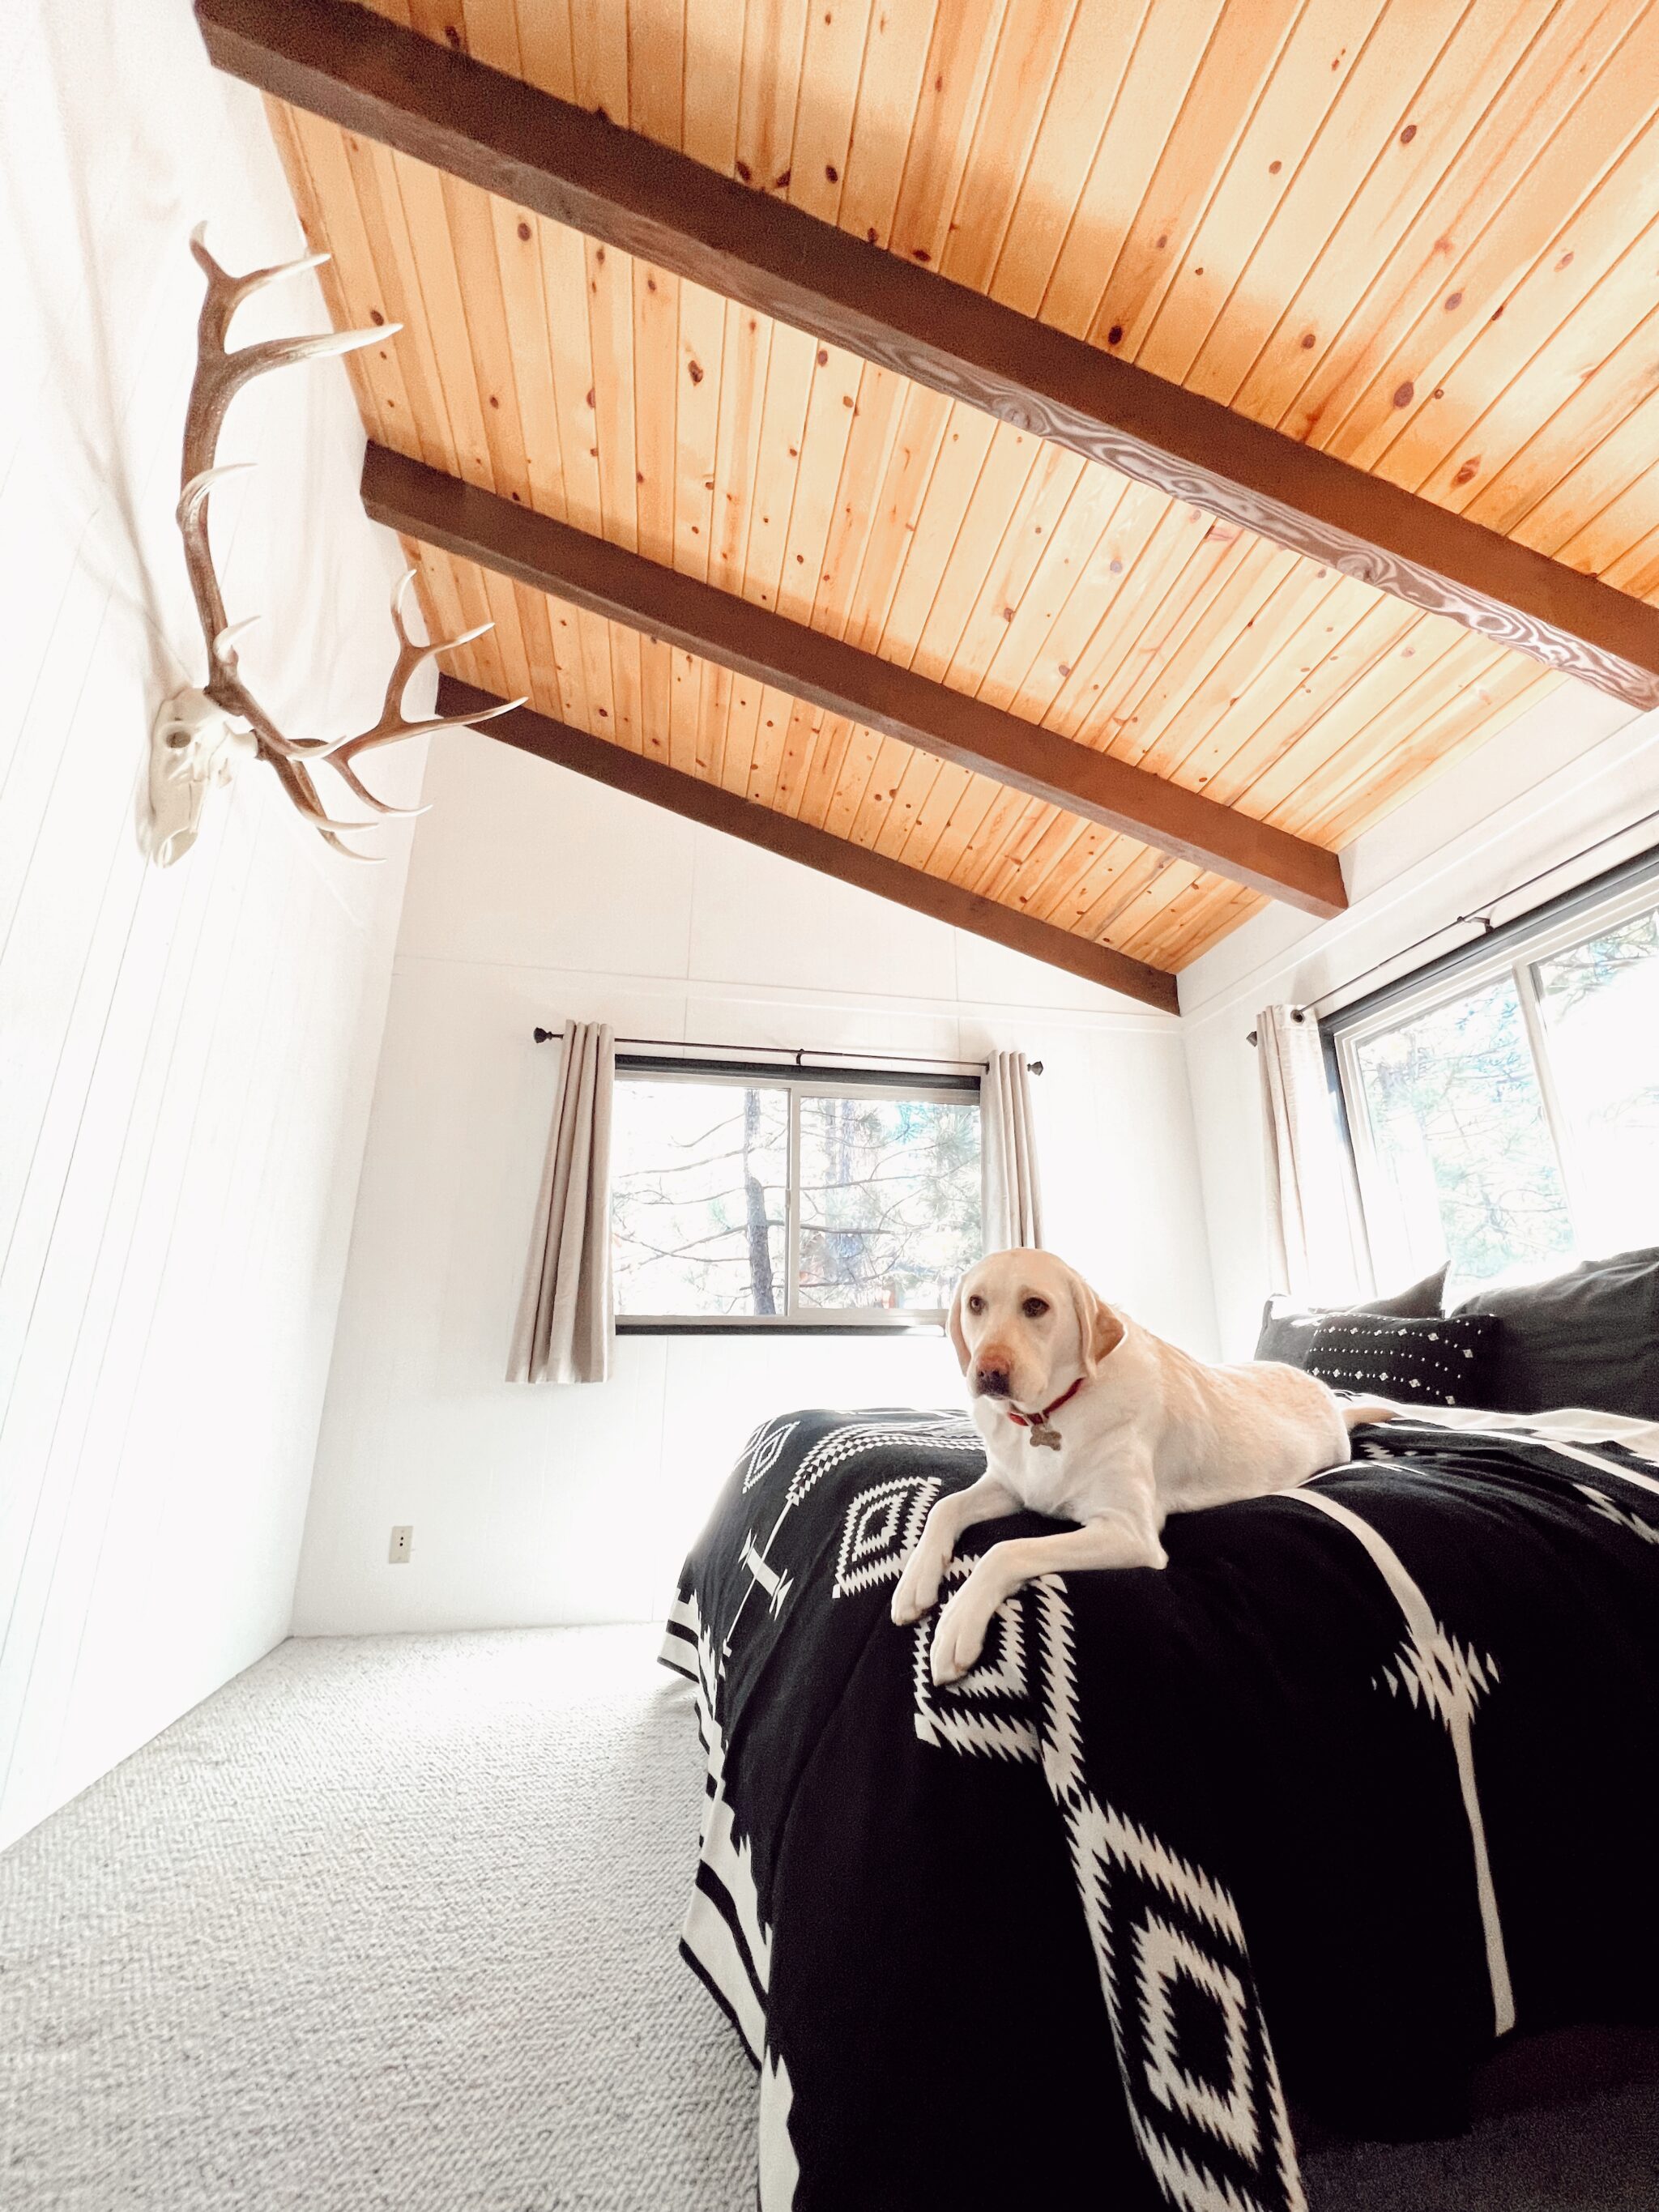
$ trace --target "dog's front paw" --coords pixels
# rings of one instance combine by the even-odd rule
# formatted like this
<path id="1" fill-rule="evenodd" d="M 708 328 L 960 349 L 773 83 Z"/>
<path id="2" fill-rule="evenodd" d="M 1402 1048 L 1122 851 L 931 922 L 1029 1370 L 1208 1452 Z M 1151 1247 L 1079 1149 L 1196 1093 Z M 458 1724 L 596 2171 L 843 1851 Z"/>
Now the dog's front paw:
<path id="1" fill-rule="evenodd" d="M 975 1589 L 971 1577 L 951 1598 L 940 1614 L 931 1649 L 930 1668 L 934 1685 L 942 1686 L 958 1680 L 972 1668 L 981 1655 L 994 1603 L 983 1591 Z"/>
<path id="2" fill-rule="evenodd" d="M 892 1620 L 900 1626 L 908 1626 L 921 1619 L 937 1603 L 944 1563 L 929 1555 L 924 1543 L 913 1551 L 895 1590 L 890 1608 Z"/>

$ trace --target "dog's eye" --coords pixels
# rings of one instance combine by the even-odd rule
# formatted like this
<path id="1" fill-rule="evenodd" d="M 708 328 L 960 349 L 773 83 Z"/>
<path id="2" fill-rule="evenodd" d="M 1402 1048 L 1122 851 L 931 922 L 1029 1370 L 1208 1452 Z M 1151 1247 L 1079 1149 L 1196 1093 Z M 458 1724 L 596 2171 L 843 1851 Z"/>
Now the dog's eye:
<path id="1" fill-rule="evenodd" d="M 983 1297 L 976 1293 L 970 1296 L 967 1302 L 969 1312 L 978 1315 L 985 1310 L 985 1302 Z"/>
<path id="2" fill-rule="evenodd" d="M 1041 1316 L 1049 1310 L 1048 1302 L 1040 1297 L 1033 1297 L 1024 1301 L 1023 1310 L 1027 1317 L 1034 1319 Z"/>

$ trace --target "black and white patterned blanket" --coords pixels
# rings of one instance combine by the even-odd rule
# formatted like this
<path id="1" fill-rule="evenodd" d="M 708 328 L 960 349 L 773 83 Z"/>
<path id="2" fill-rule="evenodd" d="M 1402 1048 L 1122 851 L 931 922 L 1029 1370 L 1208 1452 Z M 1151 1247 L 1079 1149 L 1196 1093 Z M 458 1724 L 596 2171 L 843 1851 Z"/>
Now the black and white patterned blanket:
<path id="1" fill-rule="evenodd" d="M 926 1663 L 933 1623 L 891 1625 L 891 1588 L 933 1499 L 981 1472 L 981 1441 L 958 1414 L 805 1412 L 775 1419 L 752 1437 L 687 1566 L 663 1656 L 694 1678 L 709 1764 L 702 1856 L 683 1946 L 760 2066 L 762 2212 L 915 2212 L 1042 2203 L 1208 2212 L 1285 2212 L 1303 2203 L 1286 2099 L 1357 2134 L 1432 2134 L 1460 2125 L 1472 2069 L 1510 2029 L 1659 2019 L 1659 1457 L 1570 1422 L 1454 1427 L 1412 1419 L 1356 1432 L 1357 1461 L 1297 1491 L 1177 1518 L 1166 1528 L 1167 1570 L 1048 1577 L 1004 1605 L 980 1666 L 950 1690 L 934 1689 Z M 1004 1522 L 971 1533 L 967 1553 L 1012 1531 Z"/>

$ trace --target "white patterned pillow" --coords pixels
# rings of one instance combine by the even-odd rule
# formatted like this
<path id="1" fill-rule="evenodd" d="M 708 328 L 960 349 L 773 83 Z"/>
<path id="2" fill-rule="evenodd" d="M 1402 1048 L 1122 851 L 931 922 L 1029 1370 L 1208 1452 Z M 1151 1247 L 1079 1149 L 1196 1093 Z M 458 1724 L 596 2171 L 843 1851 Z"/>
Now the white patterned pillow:
<path id="1" fill-rule="evenodd" d="M 1490 1404 L 1491 1372 L 1496 1332 L 1492 1316 L 1474 1316 L 1414 1320 L 1349 1312 L 1333 1316 L 1320 1322 L 1304 1365 L 1334 1389 L 1382 1396 L 1405 1405 L 1480 1407 Z"/>

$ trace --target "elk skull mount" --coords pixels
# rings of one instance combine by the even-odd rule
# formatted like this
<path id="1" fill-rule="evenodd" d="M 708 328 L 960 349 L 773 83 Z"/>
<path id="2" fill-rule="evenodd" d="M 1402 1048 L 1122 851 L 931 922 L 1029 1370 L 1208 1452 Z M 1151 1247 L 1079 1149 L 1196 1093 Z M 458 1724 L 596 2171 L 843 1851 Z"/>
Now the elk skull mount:
<path id="1" fill-rule="evenodd" d="M 216 441 L 230 402 L 246 382 L 271 368 L 348 352 L 387 339 L 400 325 L 257 343 L 230 351 L 226 343 L 230 321 L 243 301 L 266 285 L 326 262 L 322 252 L 233 278 L 208 252 L 202 225 L 191 234 L 191 248 L 208 282 L 198 329 L 198 362 L 187 408 L 177 520 L 183 538 L 187 569 L 207 650 L 209 673 L 204 686 L 182 690 L 163 702 L 152 725 L 149 781 L 150 858 L 160 866 L 170 866 L 196 843 L 210 791 L 228 783 L 245 762 L 266 761 L 297 810 L 333 849 L 355 860 L 374 860 L 343 842 L 339 832 L 372 828 L 376 819 L 420 813 L 380 800 L 362 782 L 352 763 L 359 753 L 404 738 L 464 726 L 508 710 L 507 703 L 475 716 L 404 720 L 402 704 L 408 683 L 426 661 L 485 635 L 489 623 L 453 639 L 422 644 L 409 635 L 403 610 L 413 569 L 401 578 L 392 603 L 398 648 L 378 722 L 367 730 L 334 738 L 293 739 L 280 732 L 240 674 L 235 641 L 250 622 L 228 623 L 210 544 L 208 507 L 213 487 L 251 464 L 216 465 Z M 310 770 L 325 763 L 373 818 L 338 822 L 325 807 Z"/>

